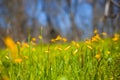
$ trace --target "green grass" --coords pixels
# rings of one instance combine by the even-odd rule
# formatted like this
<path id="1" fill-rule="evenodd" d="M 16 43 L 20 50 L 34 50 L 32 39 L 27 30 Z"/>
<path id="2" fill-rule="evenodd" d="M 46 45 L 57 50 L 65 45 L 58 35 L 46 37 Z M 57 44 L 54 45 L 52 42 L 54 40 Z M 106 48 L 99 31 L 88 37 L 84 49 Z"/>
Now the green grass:
<path id="1" fill-rule="evenodd" d="M 63 43 L 42 44 L 35 46 L 31 44 L 30 45 L 29 47 L 24 47 L 21 51 L 21 46 L 18 46 L 19 52 L 19 58 L 23 59 L 22 60 L 22 62 L 18 63 L 13 62 L 11 58 L 9 57 L 10 51 L 4 49 L 0 50 L 0 80 L 120 80 L 120 41 L 114 41 L 111 39 L 103 39 L 105 40 L 101 40 L 88 44 L 84 42 L 75 42 L 75 44 L 71 42 Z M 95 57 L 97 54 L 100 55 L 98 58 Z M 27 56 L 28 58 L 27 60 L 24 56 Z M 89 48 L 88 45 L 92 47 L 93 48 Z M 69 46 L 71 46 L 67 49 L 65 48 Z M 80 45 L 78 46 L 75 45 Z"/>

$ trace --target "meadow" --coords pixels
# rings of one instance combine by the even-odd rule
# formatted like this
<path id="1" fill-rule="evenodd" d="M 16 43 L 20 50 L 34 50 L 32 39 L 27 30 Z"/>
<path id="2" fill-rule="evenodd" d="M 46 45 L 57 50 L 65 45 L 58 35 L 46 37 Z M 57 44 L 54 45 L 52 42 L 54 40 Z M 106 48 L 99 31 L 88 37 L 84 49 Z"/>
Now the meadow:
<path id="1" fill-rule="evenodd" d="M 0 80 L 120 80 L 120 35 L 115 33 L 113 38 L 101 38 L 99 34 L 96 31 L 94 35 L 91 39 L 84 41 L 79 42 L 73 41 L 68 42 L 67 39 L 60 36 L 58 36 L 54 39 L 51 39 L 51 43 L 47 44 L 42 43 L 42 36 L 39 36 L 39 40 L 41 44 L 37 45 L 35 44 L 36 39 L 34 38 L 27 43 L 23 42 L 14 42 L 12 38 L 7 36 L 4 40 L 5 43 L 7 48 L 5 49 L 1 49 L 0 52 Z M 107 34 L 102 32 L 102 36 L 107 36 Z"/>

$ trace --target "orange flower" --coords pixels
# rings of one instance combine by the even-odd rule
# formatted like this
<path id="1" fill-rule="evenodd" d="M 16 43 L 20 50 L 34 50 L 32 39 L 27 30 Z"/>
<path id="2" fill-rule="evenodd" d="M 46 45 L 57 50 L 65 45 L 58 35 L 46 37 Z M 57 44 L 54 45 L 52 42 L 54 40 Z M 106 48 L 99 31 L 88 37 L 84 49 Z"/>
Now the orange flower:
<path id="1" fill-rule="evenodd" d="M 20 58 L 16 59 L 13 61 L 16 63 L 21 63 L 22 61 L 22 59 Z"/>
<path id="2" fill-rule="evenodd" d="M 92 40 L 90 41 L 95 42 L 98 40 L 94 37 L 96 36 L 92 37 Z"/>
<path id="3" fill-rule="evenodd" d="M 99 34 L 96 34 L 96 35 L 92 37 L 92 41 L 95 42 L 99 40 L 101 40 L 101 38 Z"/>
<path id="4" fill-rule="evenodd" d="M 12 47 L 16 46 L 16 45 L 12 38 L 8 36 L 8 38 L 7 36 L 4 40 L 4 42 L 8 48 L 12 48 Z"/>
<path id="5" fill-rule="evenodd" d="M 17 46 L 11 37 L 9 37 L 9 36 L 5 38 L 4 41 L 4 42 L 8 49 L 10 49 L 11 53 L 10 55 L 12 59 L 15 59 L 18 55 L 18 51 Z"/>
<path id="6" fill-rule="evenodd" d="M 118 39 L 120 38 L 115 37 L 111 40 L 116 41 L 120 40 Z"/>

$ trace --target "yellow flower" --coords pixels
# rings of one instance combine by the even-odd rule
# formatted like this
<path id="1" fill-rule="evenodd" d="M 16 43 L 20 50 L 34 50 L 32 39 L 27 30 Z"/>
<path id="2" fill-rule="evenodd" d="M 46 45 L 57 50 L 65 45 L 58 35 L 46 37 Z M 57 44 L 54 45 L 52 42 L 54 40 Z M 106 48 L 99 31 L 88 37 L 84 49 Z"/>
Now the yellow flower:
<path id="1" fill-rule="evenodd" d="M 96 42 L 98 40 L 94 37 L 93 36 L 91 41 L 93 42 Z"/>
<path id="2" fill-rule="evenodd" d="M 101 38 L 99 34 L 98 34 L 94 37 L 96 37 L 96 39 L 100 40 Z"/>
<path id="3" fill-rule="evenodd" d="M 101 38 L 99 34 L 96 34 L 96 35 L 92 37 L 92 42 L 94 42 L 100 40 L 101 40 Z"/>
<path id="4" fill-rule="evenodd" d="M 78 52 L 78 49 L 77 49 L 72 53 L 75 54 Z"/>
<path id="5" fill-rule="evenodd" d="M 59 34 L 55 39 L 56 41 L 61 40 L 62 40 L 62 38 Z"/>
<path id="6" fill-rule="evenodd" d="M 74 45 L 78 48 L 79 48 L 79 44 L 77 43 Z"/>
<path id="7" fill-rule="evenodd" d="M 29 47 L 29 44 L 24 42 L 23 44 L 22 42 L 22 47 Z"/>
<path id="8" fill-rule="evenodd" d="M 28 59 L 28 56 L 24 56 L 24 59 Z"/>
<path id="9" fill-rule="evenodd" d="M 55 39 L 51 39 L 51 42 L 55 42 Z"/>
<path id="10" fill-rule="evenodd" d="M 79 44 L 77 42 L 73 41 L 72 40 L 72 44 L 76 47 L 79 48 Z"/>
<path id="11" fill-rule="evenodd" d="M 118 34 L 114 34 L 114 36 L 112 40 L 114 41 L 118 41 L 119 39 L 119 35 Z"/>
<path id="12" fill-rule="evenodd" d="M 9 36 L 5 38 L 4 41 L 4 42 L 8 49 L 10 49 L 11 53 L 11 55 L 10 55 L 12 59 L 15 59 L 18 55 L 18 51 L 17 46 L 11 37 L 10 38 Z"/>
<path id="13" fill-rule="evenodd" d="M 55 45 L 54 50 L 57 50 L 58 47 L 56 46 Z"/>
<path id="14" fill-rule="evenodd" d="M 120 40 L 118 39 L 120 38 L 115 37 L 111 40 L 116 41 Z"/>
<path id="15" fill-rule="evenodd" d="M 106 32 L 102 32 L 102 35 L 105 36 L 108 34 Z"/>
<path id="16" fill-rule="evenodd" d="M 67 40 L 66 38 L 62 38 L 62 39 L 65 43 Z"/>
<path id="17" fill-rule="evenodd" d="M 32 38 L 32 41 L 36 41 L 36 38 Z"/>
<path id="18" fill-rule="evenodd" d="M 32 48 L 32 51 L 35 52 L 37 50 L 34 48 Z"/>
<path id="19" fill-rule="evenodd" d="M 45 53 L 49 53 L 48 49 L 46 52 L 45 50 Z"/>
<path id="20" fill-rule="evenodd" d="M 89 45 L 87 45 L 88 48 L 92 50 L 93 48 Z"/>
<path id="21" fill-rule="evenodd" d="M 21 63 L 22 61 L 22 59 L 20 58 L 16 59 L 13 61 L 16 63 Z"/>
<path id="22" fill-rule="evenodd" d="M 31 43 L 34 47 L 36 44 L 36 43 L 32 41 L 31 42 Z M 27 45 L 27 47 L 28 47 L 28 46 Z"/>
<path id="23" fill-rule="evenodd" d="M 114 36 L 112 40 L 114 41 L 118 41 L 119 39 L 119 35 L 118 34 L 114 34 Z"/>
<path id="24" fill-rule="evenodd" d="M 114 34 L 114 37 L 118 37 L 119 39 L 119 34 L 115 33 L 117 34 Z"/>
<path id="25" fill-rule="evenodd" d="M 62 48 L 60 47 L 58 47 L 58 50 L 62 51 Z"/>
<path id="26" fill-rule="evenodd" d="M 40 39 L 44 38 L 40 35 L 40 36 L 37 37 Z"/>
<path id="27" fill-rule="evenodd" d="M 94 34 L 97 34 L 98 32 L 98 30 L 96 28 L 94 31 Z"/>
<path id="28" fill-rule="evenodd" d="M 69 48 L 70 49 L 71 46 L 68 46 L 65 48 L 66 52 Z"/>
<path id="29" fill-rule="evenodd" d="M 96 54 L 95 57 L 96 59 L 100 59 L 101 55 L 100 54 Z"/>
<path id="30" fill-rule="evenodd" d="M 107 51 L 107 54 L 110 54 L 110 51 Z"/>
<path id="31" fill-rule="evenodd" d="M 18 45 L 20 45 L 20 42 L 18 41 L 15 43 Z"/>
<path id="32" fill-rule="evenodd" d="M 85 43 L 87 44 L 91 44 L 91 40 L 86 40 Z"/>
<path id="33" fill-rule="evenodd" d="M 61 47 L 57 46 L 53 49 L 62 51 L 63 49 Z"/>
<path id="34" fill-rule="evenodd" d="M 9 57 L 7 56 L 4 57 L 9 60 Z"/>
<path id="35" fill-rule="evenodd" d="M 77 43 L 74 41 L 72 41 L 72 44 L 75 45 Z"/>
<path id="36" fill-rule="evenodd" d="M 10 37 L 6 37 L 4 40 L 4 42 L 8 48 L 12 48 L 12 47 L 16 46 L 16 45 L 12 38 Z"/>

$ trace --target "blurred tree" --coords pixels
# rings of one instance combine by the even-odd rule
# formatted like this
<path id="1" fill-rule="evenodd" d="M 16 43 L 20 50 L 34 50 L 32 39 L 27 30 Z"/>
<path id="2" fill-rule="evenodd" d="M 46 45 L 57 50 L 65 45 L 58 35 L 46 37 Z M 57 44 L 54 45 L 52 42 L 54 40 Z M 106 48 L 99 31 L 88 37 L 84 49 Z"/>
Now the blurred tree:
<path id="1" fill-rule="evenodd" d="M 106 0 L 0 0 L 0 37 L 1 41 L 4 36 L 8 35 L 13 37 L 15 41 L 27 41 L 28 36 L 38 38 L 39 34 L 43 34 L 44 39 L 45 37 L 44 41 L 48 41 L 52 38 L 59 34 L 63 36 L 63 37 L 67 37 L 69 39 L 73 38 L 71 37 L 74 37 L 75 40 L 78 40 L 82 37 L 80 36 L 84 37 L 82 38 L 90 36 L 92 34 L 93 26 L 96 28 L 97 28 L 102 31 L 108 30 L 112 31 L 113 27 L 112 28 L 113 24 L 111 25 L 111 21 L 108 20 L 108 22 L 104 24 L 104 21 L 102 21 L 102 16 L 104 15 L 104 11 L 105 5 Z M 114 6 L 112 10 L 116 10 L 112 13 L 117 14 L 120 10 L 118 7 Z M 114 25 L 116 26 L 117 24 L 116 30 L 120 29 L 119 28 L 119 20 L 116 20 Z M 94 16 L 94 25 L 92 25 L 93 19 Z M 114 0 L 115 2 L 120 1 L 118 0 Z M 111 27 L 103 27 L 105 26 L 109 26 Z M 93 11 L 93 7 L 94 9 L 94 14 Z M 41 33 L 41 29 L 43 30 Z M 103 30 L 101 29 L 106 28 Z"/>
<path id="2" fill-rule="evenodd" d="M 4 16 L 5 21 L 6 19 L 6 24 L 9 24 L 8 28 L 9 27 L 11 27 L 6 29 L 10 29 L 7 34 L 12 35 L 10 36 L 14 37 L 14 39 L 18 40 L 23 39 L 23 35 L 24 37 L 23 33 L 23 29 L 21 29 L 25 27 L 26 18 L 27 19 L 24 13 L 24 9 L 23 2 L 25 0 L 17 0 L 19 1 L 13 0 L 8 1 L 10 0 L 3 0 L 2 3 L 5 7 L 7 11 L 7 15 Z"/>

